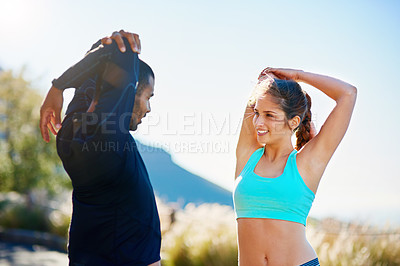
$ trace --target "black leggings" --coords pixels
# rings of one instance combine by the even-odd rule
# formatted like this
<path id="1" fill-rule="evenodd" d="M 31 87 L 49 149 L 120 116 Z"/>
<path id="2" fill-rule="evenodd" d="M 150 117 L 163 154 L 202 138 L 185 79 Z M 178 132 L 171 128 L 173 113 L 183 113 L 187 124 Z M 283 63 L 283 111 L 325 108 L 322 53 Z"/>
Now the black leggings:
<path id="1" fill-rule="evenodd" d="M 320 266 L 320 264 L 318 258 L 316 258 L 312 260 L 300 265 L 301 266 Z"/>

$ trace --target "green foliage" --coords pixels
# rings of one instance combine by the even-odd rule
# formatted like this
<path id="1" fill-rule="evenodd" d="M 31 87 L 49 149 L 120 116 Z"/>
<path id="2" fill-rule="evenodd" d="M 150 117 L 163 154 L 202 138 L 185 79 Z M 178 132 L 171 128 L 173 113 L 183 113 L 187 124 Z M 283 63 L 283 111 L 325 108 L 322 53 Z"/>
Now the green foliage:
<path id="1" fill-rule="evenodd" d="M 318 254 L 321 265 L 346 266 L 344 265 L 355 266 L 374 266 L 378 265 L 385 266 L 400 265 L 400 229 L 387 228 L 387 229 L 349 223 L 344 223 L 330 219 L 326 219 L 318 224 L 307 228 L 308 239 Z"/>
<path id="2" fill-rule="evenodd" d="M 166 259 L 163 263 L 168 266 L 224 266 L 237 265 L 237 250 L 235 222 L 233 211 L 230 207 L 216 204 L 204 204 L 198 207 L 190 204 L 183 210 L 176 213 L 176 220 L 167 233 L 165 233 L 163 241 L 163 249 Z"/>
<path id="3" fill-rule="evenodd" d="M 207 266 L 220 265 L 225 266 L 237 265 L 236 227 L 233 209 L 215 204 L 205 204 L 197 207 L 190 205 L 176 213 L 176 219 L 169 229 L 163 236 L 162 251 L 163 265 L 170 266 Z M 317 252 L 321 265 L 334 266 L 391 266 L 400 265 L 400 228 L 378 228 L 366 225 L 361 225 L 350 223 L 344 223 L 331 219 L 320 220 L 309 218 L 307 224 L 307 237 L 311 244 Z M 161 205 L 160 212 L 165 212 Z"/>
<path id="4" fill-rule="evenodd" d="M 12 228 L 25 229 L 39 231 L 48 231 L 49 225 L 44 210 L 38 207 L 27 208 L 25 205 L 18 205 L 13 207 L 6 210 L 1 216 L 0 225 L 5 228 Z"/>
<path id="5" fill-rule="evenodd" d="M 30 83 L 25 80 L 22 74 L 15 75 L 10 71 L 0 72 L 0 191 L 16 191 L 22 193 L 26 193 L 35 188 L 44 188 L 54 193 L 65 187 L 70 187 L 70 182 L 63 170 L 61 163 L 56 153 L 54 137 L 48 145 L 42 140 L 39 128 L 39 113 L 42 97 L 31 87 Z"/>
<path id="6" fill-rule="evenodd" d="M 67 238 L 70 224 L 71 218 L 70 214 L 67 214 L 60 211 L 54 211 L 48 216 L 49 218 L 50 224 L 50 228 L 49 232 L 57 235 L 63 237 Z"/>
<path id="7" fill-rule="evenodd" d="M 2 208 L 0 211 L 0 227 L 7 228 L 24 229 L 51 233 L 66 238 L 68 233 L 70 219 L 69 215 L 64 214 L 56 210 L 51 211 L 43 207 L 34 205 L 30 206 L 24 203 L 17 204 L 7 201 L 0 201 Z"/>

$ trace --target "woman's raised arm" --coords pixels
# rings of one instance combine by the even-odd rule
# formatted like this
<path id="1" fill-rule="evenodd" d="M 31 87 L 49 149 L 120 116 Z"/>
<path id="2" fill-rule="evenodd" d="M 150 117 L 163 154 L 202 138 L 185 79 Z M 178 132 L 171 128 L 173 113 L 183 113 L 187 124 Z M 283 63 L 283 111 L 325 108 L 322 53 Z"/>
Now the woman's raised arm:
<path id="1" fill-rule="evenodd" d="M 306 83 L 318 89 L 336 102 L 336 105 L 321 128 L 320 132 L 315 137 L 309 141 L 299 153 L 298 160 L 299 166 L 303 166 L 304 177 L 306 176 L 312 179 L 311 185 L 316 189 L 320 179 L 330 159 L 343 138 L 348 128 L 355 104 L 357 95 L 357 89 L 352 85 L 338 79 L 327 76 L 306 72 L 299 70 L 271 68 L 268 70 L 275 74 L 278 78 L 291 79 Z"/>

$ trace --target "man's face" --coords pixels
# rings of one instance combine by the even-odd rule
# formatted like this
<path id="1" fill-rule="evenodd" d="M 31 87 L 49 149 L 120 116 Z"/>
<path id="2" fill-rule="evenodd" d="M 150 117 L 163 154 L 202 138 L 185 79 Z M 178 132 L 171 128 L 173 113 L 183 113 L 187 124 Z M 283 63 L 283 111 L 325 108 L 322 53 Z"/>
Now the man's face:
<path id="1" fill-rule="evenodd" d="M 141 123 L 141 119 L 145 117 L 147 113 L 151 111 L 150 103 L 150 99 L 154 94 L 154 78 L 150 76 L 149 79 L 149 83 L 142 91 L 141 95 L 137 96 L 136 94 L 131 120 L 129 129 L 133 131 L 137 129 L 138 125 Z"/>

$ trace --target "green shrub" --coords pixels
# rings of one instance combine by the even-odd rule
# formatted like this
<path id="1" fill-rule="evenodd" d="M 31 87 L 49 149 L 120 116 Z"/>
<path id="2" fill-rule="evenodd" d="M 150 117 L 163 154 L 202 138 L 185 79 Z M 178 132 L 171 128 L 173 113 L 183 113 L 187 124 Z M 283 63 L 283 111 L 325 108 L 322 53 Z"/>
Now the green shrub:
<path id="1" fill-rule="evenodd" d="M 67 238 L 68 236 L 69 229 L 71 218 L 71 216 L 57 210 L 50 213 L 49 218 L 51 226 L 50 228 L 50 232 L 56 235 Z"/>
<path id="2" fill-rule="evenodd" d="M 205 204 L 198 207 L 189 204 L 184 210 L 177 211 L 175 221 L 163 237 L 162 250 L 163 265 L 170 266 L 211 266 L 218 265 L 225 266 L 237 265 L 236 224 L 233 211 L 230 207 L 222 206 L 215 204 Z M 316 219 L 309 219 L 307 226 L 307 237 L 318 255 L 321 265 L 328 266 L 393 266 L 400 265 L 400 228 L 381 228 L 351 223 L 345 223 L 332 219 L 325 219 L 321 221 Z"/>
<path id="3" fill-rule="evenodd" d="M 39 206 L 29 206 L 25 204 L 17 204 L 6 201 L 0 201 L 0 226 L 4 228 L 17 229 L 24 229 L 36 231 L 52 233 L 62 237 L 67 237 L 70 220 L 70 216 L 56 210 L 50 212 L 44 208 Z"/>
<path id="4" fill-rule="evenodd" d="M 389 266 L 400 265 L 400 229 L 395 229 L 391 228 L 385 229 L 368 226 L 349 223 L 342 223 L 338 221 L 334 221 L 332 226 L 332 221 L 328 221 L 331 226 L 320 226 L 327 221 L 322 221 L 319 225 L 308 227 L 307 230 L 308 239 L 318 254 L 321 265 L 360 266 Z"/>
<path id="5" fill-rule="evenodd" d="M 40 231 L 48 231 L 49 227 L 49 222 L 47 216 L 45 212 L 42 208 L 36 207 L 32 207 L 28 208 L 27 206 L 23 205 L 16 205 L 3 211 L 2 215 L 0 217 L 0 225 L 5 228 L 15 228 L 31 230 Z"/>
<path id="6" fill-rule="evenodd" d="M 198 207 L 189 203 L 185 209 L 177 212 L 175 221 L 168 232 L 164 234 L 163 245 L 163 254 L 165 258 L 164 264 L 168 266 L 218 266 L 229 266 L 237 264 L 237 253 L 236 228 L 233 210 L 229 207 L 216 204 L 204 204 Z"/>

